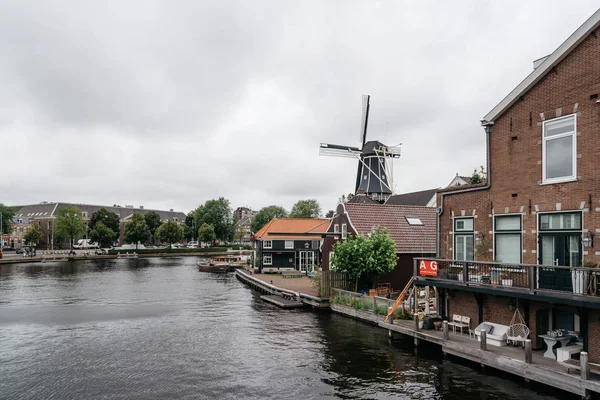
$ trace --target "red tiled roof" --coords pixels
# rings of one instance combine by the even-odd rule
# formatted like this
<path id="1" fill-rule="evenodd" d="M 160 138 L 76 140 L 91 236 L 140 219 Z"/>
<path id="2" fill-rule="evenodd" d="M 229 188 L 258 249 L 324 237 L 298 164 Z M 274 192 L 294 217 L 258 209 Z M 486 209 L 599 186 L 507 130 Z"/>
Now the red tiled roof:
<path id="1" fill-rule="evenodd" d="M 436 253 L 436 208 L 420 206 L 375 204 L 360 204 L 346 203 L 345 207 L 352 226 L 361 234 L 366 235 L 374 229 L 381 227 L 385 227 L 395 243 L 397 252 L 410 253 Z M 407 218 L 419 218 L 424 225 L 409 225 Z"/>
<path id="2" fill-rule="evenodd" d="M 319 238 L 313 234 L 315 233 L 323 233 L 327 232 L 330 220 L 328 219 L 291 218 L 278 218 L 270 221 L 253 236 L 257 239 L 266 238 L 294 239 Z M 276 235 L 273 233 L 279 233 Z"/>

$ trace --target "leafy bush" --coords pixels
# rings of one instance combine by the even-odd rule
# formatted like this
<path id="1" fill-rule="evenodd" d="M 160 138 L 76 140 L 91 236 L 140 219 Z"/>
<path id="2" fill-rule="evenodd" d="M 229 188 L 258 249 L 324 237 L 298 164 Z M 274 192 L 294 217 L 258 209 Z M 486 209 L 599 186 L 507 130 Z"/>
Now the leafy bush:
<path id="1" fill-rule="evenodd" d="M 375 314 L 380 315 L 387 315 L 388 311 L 388 307 L 385 305 L 376 305 L 373 311 Z"/>

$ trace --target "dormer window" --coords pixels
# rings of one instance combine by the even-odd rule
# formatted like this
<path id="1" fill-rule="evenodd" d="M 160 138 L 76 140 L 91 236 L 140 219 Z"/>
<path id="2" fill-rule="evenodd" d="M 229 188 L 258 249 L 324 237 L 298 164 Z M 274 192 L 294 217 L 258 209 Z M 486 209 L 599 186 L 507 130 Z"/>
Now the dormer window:
<path id="1" fill-rule="evenodd" d="M 576 147 L 576 116 L 573 114 L 567 116 L 545 121 L 543 125 L 542 176 L 542 183 L 558 183 L 576 180 L 576 168 L 577 164 Z"/>

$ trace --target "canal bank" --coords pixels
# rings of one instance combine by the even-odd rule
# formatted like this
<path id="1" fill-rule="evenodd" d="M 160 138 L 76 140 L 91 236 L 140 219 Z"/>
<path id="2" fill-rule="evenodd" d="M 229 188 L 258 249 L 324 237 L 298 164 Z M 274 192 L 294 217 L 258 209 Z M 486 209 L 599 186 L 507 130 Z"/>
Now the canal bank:
<path id="1" fill-rule="evenodd" d="M 446 332 L 442 330 L 426 330 L 420 329 L 418 323 L 413 320 L 394 320 L 384 323 L 385 315 L 379 315 L 369 311 L 331 302 L 327 299 L 319 299 L 320 308 L 328 308 L 335 313 L 365 322 L 371 325 L 387 330 L 390 337 L 394 334 L 400 334 L 414 339 L 415 348 L 423 341 L 434 346 L 444 355 L 448 355 L 489 368 L 522 378 L 527 382 L 534 382 L 587 398 L 594 394 L 600 394 L 600 381 L 594 376 L 584 376 L 570 373 L 565 365 L 544 357 L 541 352 L 531 352 L 529 360 L 523 348 L 510 346 L 498 347 L 482 343 L 468 333 L 463 334 Z M 248 273 L 237 270 L 236 278 L 259 292 L 290 299 L 295 296 L 301 301 L 301 293 L 291 291 L 286 281 L 278 278 L 279 287 L 265 281 L 273 282 L 273 276 L 268 275 L 260 278 L 254 277 Z M 389 299 L 379 298 L 370 298 L 375 310 L 377 301 L 388 307 L 395 301 Z"/>

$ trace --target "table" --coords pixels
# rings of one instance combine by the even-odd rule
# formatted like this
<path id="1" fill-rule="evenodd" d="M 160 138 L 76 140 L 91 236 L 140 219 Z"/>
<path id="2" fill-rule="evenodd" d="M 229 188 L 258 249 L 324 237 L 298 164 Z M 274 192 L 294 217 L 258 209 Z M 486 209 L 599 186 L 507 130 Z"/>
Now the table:
<path id="1" fill-rule="evenodd" d="M 560 342 L 562 347 L 566 346 L 567 344 L 574 336 L 570 335 L 558 336 L 554 337 L 546 335 L 538 335 L 538 337 L 542 338 L 547 345 L 547 349 L 545 353 L 544 352 L 544 357 L 549 358 L 556 360 L 556 357 L 553 351 L 553 346 Z"/>

